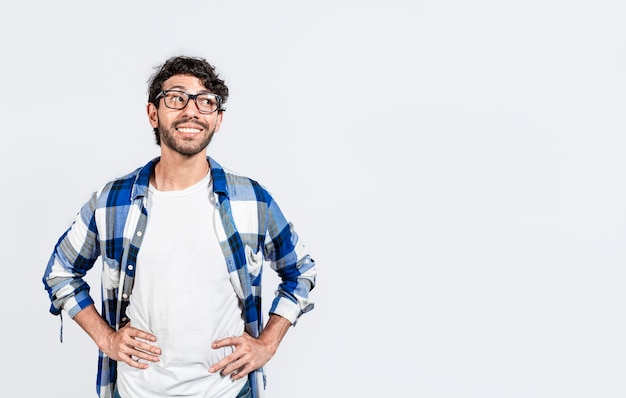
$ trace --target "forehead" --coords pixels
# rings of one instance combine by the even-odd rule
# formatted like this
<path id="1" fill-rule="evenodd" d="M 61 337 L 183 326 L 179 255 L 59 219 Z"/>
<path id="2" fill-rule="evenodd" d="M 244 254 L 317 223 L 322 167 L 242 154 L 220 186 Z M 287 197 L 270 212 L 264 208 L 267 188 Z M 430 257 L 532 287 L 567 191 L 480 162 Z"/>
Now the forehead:
<path id="1" fill-rule="evenodd" d="M 180 89 L 185 91 L 189 91 L 193 93 L 207 90 L 202 81 L 198 78 L 192 75 L 183 74 L 178 74 L 180 75 L 175 75 L 164 81 L 162 85 L 162 90 L 176 89 Z"/>

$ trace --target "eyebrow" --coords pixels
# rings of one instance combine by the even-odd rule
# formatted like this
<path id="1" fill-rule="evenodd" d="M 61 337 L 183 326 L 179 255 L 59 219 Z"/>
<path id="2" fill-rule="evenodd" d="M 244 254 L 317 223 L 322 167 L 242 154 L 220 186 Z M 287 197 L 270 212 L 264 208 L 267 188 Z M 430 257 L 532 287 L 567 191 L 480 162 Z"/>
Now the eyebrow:
<path id="1" fill-rule="evenodd" d="M 177 90 L 181 91 L 186 92 L 184 87 L 179 85 L 176 85 L 169 88 L 163 90 Z M 202 90 L 195 94 L 214 94 L 211 92 L 206 88 Z"/>

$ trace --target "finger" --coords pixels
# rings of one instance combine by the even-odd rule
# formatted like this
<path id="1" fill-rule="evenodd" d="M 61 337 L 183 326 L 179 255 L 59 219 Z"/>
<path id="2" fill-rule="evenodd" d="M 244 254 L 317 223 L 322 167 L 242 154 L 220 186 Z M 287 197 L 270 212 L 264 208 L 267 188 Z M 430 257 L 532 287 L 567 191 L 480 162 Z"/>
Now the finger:
<path id="1" fill-rule="evenodd" d="M 153 335 L 131 326 L 127 323 L 120 331 L 121 335 L 123 336 L 122 341 L 129 347 L 134 350 L 138 350 L 155 355 L 161 355 L 161 349 L 152 343 L 156 341 L 156 337 Z M 134 352 L 130 352 L 130 354 L 134 354 Z"/>
<path id="2" fill-rule="evenodd" d="M 223 339 L 217 340 L 212 343 L 212 348 L 217 349 L 215 348 L 220 348 L 228 346 L 232 346 L 236 345 L 237 341 L 237 337 L 228 337 Z"/>
<path id="3" fill-rule="evenodd" d="M 130 337 L 137 339 L 141 339 L 146 341 L 155 342 L 156 342 L 156 336 L 136 328 L 132 327 L 128 327 L 128 329 L 124 330 L 125 334 Z"/>
<path id="4" fill-rule="evenodd" d="M 222 372 L 222 376 L 226 376 L 229 375 L 232 380 L 237 380 L 246 377 L 252 369 L 250 365 L 249 365 L 243 358 L 239 360 L 228 365 Z"/>
<path id="5" fill-rule="evenodd" d="M 229 361 L 222 369 L 220 373 L 223 376 L 231 375 L 231 377 L 244 370 L 248 362 L 245 357 L 245 356 L 240 353 L 236 352 L 230 355 L 231 359 Z M 223 361 L 227 359 L 225 357 Z"/>
<path id="6" fill-rule="evenodd" d="M 209 368 L 209 372 L 211 373 L 215 373 L 222 370 L 223 368 L 227 366 L 230 362 L 226 357 L 213 365 Z"/>
<path id="7" fill-rule="evenodd" d="M 152 362 L 159 362 L 159 357 L 155 355 L 151 355 L 151 354 L 141 350 L 136 349 L 132 349 L 132 356 L 136 358 L 136 361 L 140 359 Z"/>
<path id="8" fill-rule="evenodd" d="M 236 361 L 241 358 L 241 352 L 236 351 L 221 359 L 221 360 L 210 367 L 209 370 L 210 373 L 214 373 L 220 371 L 223 376 L 225 371 L 228 366 Z"/>
<path id="9" fill-rule="evenodd" d="M 126 356 L 122 357 L 123 362 L 124 362 L 130 366 L 139 369 L 146 369 L 150 366 L 146 363 L 140 362 L 139 360 L 129 355 L 130 356 Z"/>
<path id="10" fill-rule="evenodd" d="M 230 374 L 231 379 L 234 380 L 238 380 L 247 376 L 249 372 L 250 371 L 245 369 L 247 368 L 245 366 L 243 367 L 238 369 L 234 371 Z"/>
<path id="11" fill-rule="evenodd" d="M 148 367 L 148 364 L 140 361 L 156 362 L 160 361 L 159 357 L 137 347 L 136 348 L 137 341 L 132 339 L 128 344 L 124 344 L 121 349 L 122 350 L 121 354 L 122 360 L 128 364 L 133 367 L 138 368 L 144 369 Z M 144 343 L 141 344 L 146 345 L 150 347 L 151 346 Z"/>
<path id="12" fill-rule="evenodd" d="M 140 340 L 139 340 L 134 339 L 130 340 L 129 345 L 130 346 L 137 350 L 150 354 L 155 355 L 159 355 L 161 354 L 161 350 L 159 347 L 149 343 L 144 342 Z"/>
<path id="13" fill-rule="evenodd" d="M 161 349 L 149 343 L 126 336 L 124 336 L 119 346 L 120 355 L 124 355 L 130 360 L 134 360 L 141 359 L 152 362 L 159 362 L 158 354 L 159 356 L 161 353 Z M 134 363 L 125 361 L 130 365 L 134 367 Z"/>

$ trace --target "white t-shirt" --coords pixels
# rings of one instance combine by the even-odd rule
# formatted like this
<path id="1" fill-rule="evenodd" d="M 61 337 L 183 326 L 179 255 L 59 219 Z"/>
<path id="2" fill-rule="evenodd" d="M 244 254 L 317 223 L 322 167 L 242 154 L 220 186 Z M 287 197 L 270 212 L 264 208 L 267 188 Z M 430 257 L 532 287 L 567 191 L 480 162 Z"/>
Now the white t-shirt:
<path id="1" fill-rule="evenodd" d="M 210 172 L 202 181 L 181 191 L 159 191 L 150 185 L 148 197 L 148 224 L 138 256 L 134 286 L 127 312 L 131 326 L 154 334 L 162 351 L 159 363 L 149 363 L 149 369 L 141 370 L 118 361 L 117 387 L 122 398 L 145 398 L 170 396 L 199 398 L 220 397 L 236 397 L 246 380 L 231 381 L 230 377 L 208 372 L 209 367 L 233 351 L 232 347 L 214 350 L 210 344 L 217 339 L 243 334 L 244 326 L 241 304 L 232 287 L 223 255 L 215 231 L 215 225 L 220 222 L 214 201 Z"/>

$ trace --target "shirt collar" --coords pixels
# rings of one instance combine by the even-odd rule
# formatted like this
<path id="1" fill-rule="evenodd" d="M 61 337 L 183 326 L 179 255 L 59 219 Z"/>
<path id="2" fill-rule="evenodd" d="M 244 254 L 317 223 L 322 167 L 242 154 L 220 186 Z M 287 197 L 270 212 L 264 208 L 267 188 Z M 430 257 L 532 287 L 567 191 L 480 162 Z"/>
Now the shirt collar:
<path id="1" fill-rule="evenodd" d="M 213 188 L 215 193 L 219 195 L 229 196 L 226 180 L 225 172 L 221 165 L 212 158 L 207 155 L 207 159 L 209 163 L 213 180 Z"/>
<path id="2" fill-rule="evenodd" d="M 160 157 L 156 157 L 148 162 L 147 164 L 141 167 L 136 175 L 131 194 L 132 200 L 145 196 L 148 189 L 151 175 L 155 165 L 160 161 Z M 224 195 L 228 198 L 228 190 L 226 182 L 226 178 L 224 170 L 221 165 L 212 158 L 207 155 L 207 160 L 209 163 L 213 180 L 213 188 L 215 193 L 219 195 Z"/>

